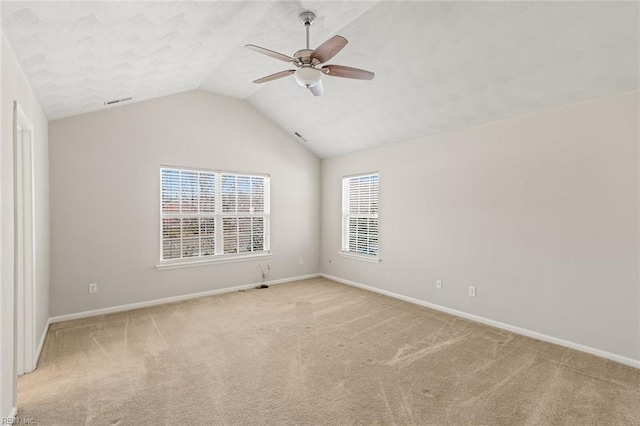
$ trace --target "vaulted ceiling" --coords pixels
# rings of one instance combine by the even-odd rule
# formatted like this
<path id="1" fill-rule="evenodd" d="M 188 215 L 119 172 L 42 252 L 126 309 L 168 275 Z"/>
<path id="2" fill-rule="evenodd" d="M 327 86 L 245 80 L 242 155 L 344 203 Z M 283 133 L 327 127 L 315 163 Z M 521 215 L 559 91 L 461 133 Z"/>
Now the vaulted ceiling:
<path id="1" fill-rule="evenodd" d="M 198 88 L 247 101 L 289 133 L 300 132 L 308 141 L 303 143 L 322 158 L 375 146 L 417 138 L 598 97 L 639 89 L 639 2 L 432 2 L 398 1 L 264 2 L 219 1 L 215 2 L 3 2 L 3 29 L 50 120 L 102 109 L 105 101 L 130 97 L 137 101 Z M 304 29 L 296 16 L 303 10 L 313 10 L 319 18 L 311 28 L 312 49 L 336 33 L 351 41 L 331 62 L 375 71 L 374 81 L 359 81 L 323 76 L 325 95 L 316 98 L 289 77 L 256 86 L 251 80 L 292 67 L 243 48 L 248 42 L 290 55 L 305 46 Z"/>

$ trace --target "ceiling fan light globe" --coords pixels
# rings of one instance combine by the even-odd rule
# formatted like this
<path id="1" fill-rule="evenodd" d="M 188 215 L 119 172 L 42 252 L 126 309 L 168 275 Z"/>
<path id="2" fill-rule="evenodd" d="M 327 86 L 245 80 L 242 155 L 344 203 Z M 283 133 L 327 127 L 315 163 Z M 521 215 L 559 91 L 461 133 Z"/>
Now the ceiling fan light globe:
<path id="1" fill-rule="evenodd" d="M 309 67 L 303 67 L 298 69 L 295 73 L 295 78 L 298 84 L 303 87 L 308 88 L 313 86 L 319 82 L 321 78 L 321 72 L 315 68 Z"/>

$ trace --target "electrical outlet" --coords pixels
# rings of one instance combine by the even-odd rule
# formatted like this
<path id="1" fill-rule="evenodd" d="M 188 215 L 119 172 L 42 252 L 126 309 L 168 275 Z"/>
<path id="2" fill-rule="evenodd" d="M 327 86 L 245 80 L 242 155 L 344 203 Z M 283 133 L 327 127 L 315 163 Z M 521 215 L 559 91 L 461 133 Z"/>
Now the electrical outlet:
<path id="1" fill-rule="evenodd" d="M 474 286 L 469 286 L 469 296 L 474 297 L 476 297 L 476 287 Z"/>
<path id="2" fill-rule="evenodd" d="M 301 256 L 299 259 L 299 264 L 302 265 L 304 264 L 304 260 Z"/>
<path id="3" fill-rule="evenodd" d="M 96 294 L 97 292 L 97 283 L 90 283 L 88 287 L 88 290 L 89 294 Z"/>
<path id="4" fill-rule="evenodd" d="M 436 280 L 436 288 L 438 289 L 442 289 L 442 280 Z"/>

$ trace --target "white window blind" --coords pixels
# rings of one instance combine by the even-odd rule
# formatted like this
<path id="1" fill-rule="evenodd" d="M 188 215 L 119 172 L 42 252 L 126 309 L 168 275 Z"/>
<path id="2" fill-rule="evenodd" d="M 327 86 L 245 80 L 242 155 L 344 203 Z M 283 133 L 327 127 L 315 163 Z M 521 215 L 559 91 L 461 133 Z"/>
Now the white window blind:
<path id="1" fill-rule="evenodd" d="M 169 168 L 161 168 L 161 261 L 241 254 L 266 253 L 269 249 L 269 176 L 248 175 L 209 171 Z"/>
<path id="2" fill-rule="evenodd" d="M 368 256 L 378 256 L 378 237 L 379 225 L 378 216 L 379 194 L 379 175 L 376 173 L 343 178 L 342 185 L 342 252 Z"/>

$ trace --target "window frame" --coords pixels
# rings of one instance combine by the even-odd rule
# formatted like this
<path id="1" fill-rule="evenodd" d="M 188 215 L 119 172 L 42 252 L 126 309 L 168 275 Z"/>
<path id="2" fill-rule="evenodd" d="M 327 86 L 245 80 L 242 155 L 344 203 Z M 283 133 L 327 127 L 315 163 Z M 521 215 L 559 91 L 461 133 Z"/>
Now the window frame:
<path id="1" fill-rule="evenodd" d="M 225 263 L 259 259 L 272 257 L 270 245 L 270 174 L 240 172 L 179 166 L 161 165 L 159 171 L 159 262 L 156 266 L 157 270 L 202 266 L 214 263 Z M 214 235 L 215 243 L 214 254 L 189 257 L 184 257 L 181 251 L 181 258 L 163 259 L 163 219 L 171 216 L 163 212 L 163 170 L 168 170 L 215 174 L 214 212 L 186 214 L 181 213 L 175 214 L 175 218 L 205 217 L 214 219 Z M 237 212 L 237 200 L 236 204 L 236 212 L 223 212 L 223 194 L 222 187 L 223 175 L 239 177 L 258 177 L 263 179 L 263 205 L 263 212 L 256 213 L 242 212 Z M 263 250 L 250 252 L 224 253 L 223 230 L 224 219 L 231 217 L 235 218 L 246 217 L 263 217 Z M 202 192 L 198 191 L 199 197 Z M 184 240 L 182 234 L 180 239 Z"/>
<path id="2" fill-rule="evenodd" d="M 379 246 L 379 239 L 380 223 L 379 212 L 380 190 L 380 173 L 377 171 L 343 176 L 341 180 L 341 248 L 338 253 L 341 257 L 375 263 L 381 262 Z M 350 182 L 354 178 L 370 177 L 375 175 L 377 179 L 377 199 L 378 205 L 375 213 L 359 214 L 351 213 L 348 209 L 347 200 L 345 192 L 346 188 L 346 182 Z M 355 252 L 349 250 L 349 238 L 348 221 L 351 217 L 372 219 L 371 218 L 377 219 L 378 243 L 375 254 L 368 254 Z"/>

